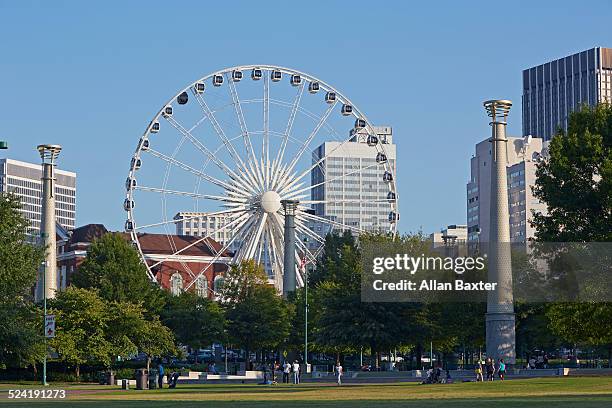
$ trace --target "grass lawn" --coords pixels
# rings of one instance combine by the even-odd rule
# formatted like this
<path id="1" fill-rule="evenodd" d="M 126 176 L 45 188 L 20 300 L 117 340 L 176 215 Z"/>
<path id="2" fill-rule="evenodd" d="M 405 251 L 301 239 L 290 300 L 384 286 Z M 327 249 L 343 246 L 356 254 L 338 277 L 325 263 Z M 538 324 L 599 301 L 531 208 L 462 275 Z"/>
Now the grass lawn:
<path id="1" fill-rule="evenodd" d="M 414 383 L 372 384 L 353 384 L 340 387 L 330 384 L 314 384 L 265 386 L 255 385 L 181 385 L 176 389 L 140 391 L 135 390 L 123 391 L 115 387 L 91 385 L 51 384 L 50 389 L 66 389 L 68 397 L 64 400 L 8 400 L 8 390 L 19 388 L 41 388 L 35 384 L 0 384 L 0 406 L 33 406 L 42 408 L 47 406 L 96 407 L 141 407 L 146 408 L 169 407 L 292 407 L 355 407 L 359 408 L 392 407 L 449 407 L 453 408 L 474 407 L 518 407 L 522 408 L 537 407 L 562 408 L 569 407 L 612 407 L 612 377 L 589 377 L 585 378 L 560 378 L 516 380 L 488 383 L 463 383 L 443 385 L 421 385 Z"/>

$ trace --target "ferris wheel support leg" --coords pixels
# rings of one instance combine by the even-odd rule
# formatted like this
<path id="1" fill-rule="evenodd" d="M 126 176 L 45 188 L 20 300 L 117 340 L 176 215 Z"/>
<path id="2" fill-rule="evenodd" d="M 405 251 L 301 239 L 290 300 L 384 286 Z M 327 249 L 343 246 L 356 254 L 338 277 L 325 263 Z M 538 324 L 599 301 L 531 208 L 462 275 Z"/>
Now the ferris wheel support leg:
<path id="1" fill-rule="evenodd" d="M 290 292 L 295 291 L 296 285 L 296 276 L 295 267 L 296 263 L 295 252 L 296 243 L 295 238 L 295 215 L 298 203 L 298 200 L 283 200 L 282 203 L 284 211 L 284 257 L 283 280 L 283 295 L 286 299 Z"/>

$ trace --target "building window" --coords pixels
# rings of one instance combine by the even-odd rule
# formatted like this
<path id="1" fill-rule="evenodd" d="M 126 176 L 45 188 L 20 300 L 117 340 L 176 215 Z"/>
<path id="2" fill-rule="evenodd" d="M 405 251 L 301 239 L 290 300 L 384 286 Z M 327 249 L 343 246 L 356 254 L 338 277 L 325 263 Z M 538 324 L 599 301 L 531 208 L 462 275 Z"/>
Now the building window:
<path id="1" fill-rule="evenodd" d="M 180 294 L 182 292 L 183 288 L 183 279 L 180 273 L 176 272 L 171 276 L 170 281 L 170 293 L 176 296 Z"/>
<path id="2" fill-rule="evenodd" d="M 208 297 L 208 282 L 205 276 L 201 275 L 197 278 L 196 283 L 196 294 L 201 297 L 206 298 Z"/>
<path id="3" fill-rule="evenodd" d="M 221 276 L 216 276 L 214 280 L 214 292 L 218 295 L 223 288 L 224 284 L 224 278 Z"/>

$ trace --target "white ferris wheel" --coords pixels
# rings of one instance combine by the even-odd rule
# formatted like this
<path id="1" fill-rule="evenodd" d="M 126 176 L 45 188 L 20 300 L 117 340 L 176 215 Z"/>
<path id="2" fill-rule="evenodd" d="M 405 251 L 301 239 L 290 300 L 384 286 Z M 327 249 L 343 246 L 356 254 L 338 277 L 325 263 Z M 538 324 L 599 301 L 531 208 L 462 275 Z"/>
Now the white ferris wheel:
<path id="1" fill-rule="evenodd" d="M 282 283 L 284 248 L 284 212 L 281 200 L 300 200 L 295 214 L 296 240 L 296 274 L 298 287 L 304 284 L 299 262 L 314 262 L 324 242 L 324 234 L 312 226 L 326 226 L 330 229 L 360 233 L 364 227 L 342 215 L 345 207 L 365 212 L 374 204 L 387 210 L 384 225 L 386 232 L 395 234 L 399 217 L 394 165 L 387 158 L 384 141 L 379 137 L 366 117 L 348 98 L 326 83 L 310 75 L 283 67 L 267 65 L 247 65 L 224 69 L 202 77 L 177 93 L 155 114 L 139 141 L 130 163 L 124 205 L 127 215 L 125 227 L 139 251 L 153 281 L 157 280 L 155 270 L 165 259 L 147 263 L 147 249 L 140 244 L 142 233 L 165 234 L 174 251 L 167 259 L 176 262 L 177 256 L 189 248 L 174 246 L 177 222 L 175 215 L 180 212 L 188 214 L 195 220 L 202 220 L 202 215 L 220 217 L 225 221 L 187 246 L 206 243 L 216 258 L 205 269 L 189 271 L 195 279 L 215 262 L 237 263 L 246 258 L 268 263 L 269 277 L 280 290 Z M 371 149 L 371 157 L 333 171 L 325 164 L 358 138 Z M 372 183 L 375 196 L 349 195 L 351 183 Z M 326 184 L 345 187 L 339 196 L 324 188 Z M 326 142 L 335 142 L 322 154 L 315 154 L 316 147 Z M 223 245 L 211 246 L 208 242 L 221 234 Z M 323 208 L 334 209 L 339 216 L 321 214 Z"/>

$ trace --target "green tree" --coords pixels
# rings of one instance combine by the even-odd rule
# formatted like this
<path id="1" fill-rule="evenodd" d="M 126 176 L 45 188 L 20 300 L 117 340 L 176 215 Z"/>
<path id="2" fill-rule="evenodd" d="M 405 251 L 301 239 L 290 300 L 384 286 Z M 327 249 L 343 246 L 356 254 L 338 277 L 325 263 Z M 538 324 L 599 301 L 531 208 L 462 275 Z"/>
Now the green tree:
<path id="1" fill-rule="evenodd" d="M 592 346 L 605 346 L 608 351 L 608 357 L 609 365 L 612 366 L 612 328 L 609 322 L 612 321 L 612 307 L 610 303 L 556 303 L 549 306 L 546 314 L 550 322 L 550 327 L 553 332 L 574 345 L 586 344 Z"/>
<path id="2" fill-rule="evenodd" d="M 176 355 L 177 351 L 174 341 L 174 336 L 171 330 L 167 327 L 163 325 L 156 315 L 153 319 L 149 320 L 143 319 L 134 329 L 134 342 L 138 350 L 147 355 L 147 369 L 150 368 L 151 359 L 159 358 L 167 356 Z"/>
<path id="3" fill-rule="evenodd" d="M 552 138 L 549 149 L 550 157 L 539 165 L 536 174 L 536 184 L 533 190 L 536 197 L 547 204 L 548 210 L 547 214 L 535 214 L 533 222 L 538 240 L 544 242 L 575 242 L 612 241 L 612 106 L 603 104 L 595 107 L 585 107 L 570 115 L 567 134 L 560 134 Z"/>
<path id="4" fill-rule="evenodd" d="M 549 147 L 550 157 L 540 164 L 536 172 L 536 183 L 533 194 L 548 205 L 548 214 L 534 214 L 533 224 L 536 229 L 536 236 L 539 242 L 612 242 L 612 105 L 601 104 L 594 107 L 584 106 L 581 110 L 571 114 L 569 120 L 567 134 L 560 133 L 552 139 Z M 560 303 L 551 305 L 546 313 L 551 329 L 557 334 L 569 342 L 593 345 L 608 345 L 608 349 L 612 350 L 612 329 L 608 323 L 612 318 L 612 303 Z M 558 260 L 563 254 L 553 260 Z"/>
<path id="5" fill-rule="evenodd" d="M 159 315 L 165 303 L 166 295 L 159 287 L 151 282 L 147 275 L 146 266 L 142 263 L 136 250 L 119 233 L 109 233 L 94 241 L 89 248 L 86 258 L 73 278 L 73 285 L 82 288 L 93 288 L 98 289 L 100 296 L 104 299 L 109 301 L 142 303 L 150 316 Z"/>
<path id="6" fill-rule="evenodd" d="M 189 346 L 197 349 L 206 347 L 215 342 L 222 342 L 224 339 L 224 331 L 225 319 L 223 311 L 217 302 L 214 302 L 206 298 L 203 298 L 192 292 L 184 292 L 178 296 L 170 297 L 162 313 L 162 322 L 171 329 L 180 344 Z"/>
<path id="7" fill-rule="evenodd" d="M 289 303 L 279 296 L 275 288 L 267 283 L 267 278 L 262 267 L 250 259 L 240 264 L 232 266 L 226 278 L 226 283 L 222 293 L 226 308 L 227 332 L 230 342 L 241 346 L 246 351 L 247 360 L 250 352 L 254 350 L 272 349 L 285 342 L 289 334 L 292 317 L 294 311 Z"/>
<path id="8" fill-rule="evenodd" d="M 406 305 L 395 303 L 362 302 L 361 295 L 362 267 L 361 253 L 354 239 L 346 233 L 342 237 L 330 235 L 326 241 L 325 258 L 318 266 L 318 280 L 314 290 L 319 308 L 314 325 L 316 329 L 314 335 L 317 343 L 327 350 L 335 352 L 340 359 L 342 352 L 364 348 L 369 348 L 372 356 L 377 356 L 375 363 L 378 367 L 380 360 L 380 352 L 400 345 L 404 337 L 405 325 L 401 318 Z M 382 235 L 362 235 L 360 239 L 361 243 L 375 244 L 390 242 L 393 238 Z"/>
<path id="9" fill-rule="evenodd" d="M 32 245 L 28 242 L 27 229 L 30 223 L 19 213 L 20 203 L 18 198 L 11 194 L 0 194 L 0 323 L 0 367 L 22 367 L 42 360 L 45 353 L 42 336 L 42 314 L 33 303 L 32 294 L 32 289 L 35 284 L 38 269 L 44 256 L 42 248 Z"/>
<path id="10" fill-rule="evenodd" d="M 516 334 L 517 356 L 524 357 L 528 360 L 531 354 L 535 350 L 551 350 L 556 349 L 562 345 L 561 338 L 558 333 L 553 332 L 549 318 L 547 314 L 548 309 L 548 305 L 540 303 L 518 303 L 515 305 L 516 317 Z"/>
<path id="11" fill-rule="evenodd" d="M 111 363 L 111 357 L 115 351 L 112 344 L 106 337 L 109 320 L 108 307 L 95 290 L 70 287 L 59 293 L 49 304 L 51 312 L 56 315 L 56 337 L 50 340 L 50 346 L 55 349 L 61 360 L 75 368 L 76 375 L 80 376 L 80 366 L 86 363 L 99 363 L 108 367 Z"/>

